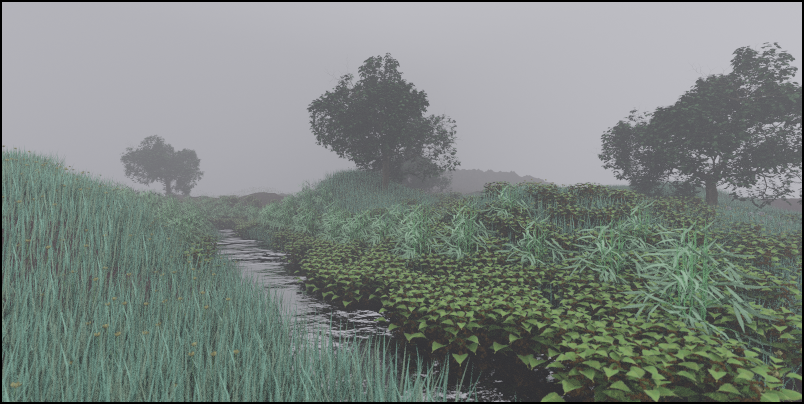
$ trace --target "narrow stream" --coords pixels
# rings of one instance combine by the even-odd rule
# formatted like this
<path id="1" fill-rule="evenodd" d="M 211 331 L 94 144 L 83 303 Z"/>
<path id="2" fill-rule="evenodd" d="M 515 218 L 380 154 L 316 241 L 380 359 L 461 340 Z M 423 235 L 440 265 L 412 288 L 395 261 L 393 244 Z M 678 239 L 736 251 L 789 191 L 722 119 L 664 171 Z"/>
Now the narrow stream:
<path id="1" fill-rule="evenodd" d="M 244 277 L 254 279 L 272 296 L 283 297 L 283 310 L 297 313 L 297 323 L 308 322 L 308 341 L 314 341 L 313 337 L 318 337 L 320 326 L 333 340 L 333 348 L 339 349 L 338 337 L 347 348 L 358 338 L 361 346 L 365 346 L 368 339 L 372 338 L 372 352 L 377 343 L 381 352 L 384 343 L 387 347 L 386 360 L 391 367 L 393 358 L 397 358 L 397 376 L 402 374 L 404 346 L 401 342 L 397 347 L 395 339 L 384 324 L 373 321 L 381 316 L 378 312 L 366 310 L 342 310 L 317 297 L 305 293 L 302 283 L 307 277 L 291 274 L 287 263 L 280 260 L 285 254 L 270 250 L 265 242 L 240 238 L 232 229 L 219 230 L 223 238 L 218 244 L 218 251 L 237 262 Z M 470 382 L 477 382 L 477 401 L 513 401 L 516 394 L 516 401 L 538 401 L 551 392 L 555 392 L 568 401 L 573 401 L 571 397 L 564 396 L 560 383 L 556 385 L 551 371 L 544 370 L 545 364 L 530 371 L 520 366 L 512 366 L 516 363 L 511 359 L 492 359 L 492 366 L 481 371 L 470 365 L 461 386 L 460 401 L 474 401 L 475 396 L 468 397 Z M 463 373 L 450 365 L 446 401 L 455 402 L 456 388 Z M 433 381 L 437 380 L 442 371 L 441 360 L 422 359 L 422 378 L 426 376 L 425 372 L 433 365 Z M 410 384 L 416 372 L 416 359 L 409 364 L 408 380 Z M 416 355 L 415 347 L 408 346 L 406 356 Z M 319 339 L 318 349 L 328 348 L 327 343 Z M 443 393 L 439 393 L 437 400 L 443 400 Z"/>

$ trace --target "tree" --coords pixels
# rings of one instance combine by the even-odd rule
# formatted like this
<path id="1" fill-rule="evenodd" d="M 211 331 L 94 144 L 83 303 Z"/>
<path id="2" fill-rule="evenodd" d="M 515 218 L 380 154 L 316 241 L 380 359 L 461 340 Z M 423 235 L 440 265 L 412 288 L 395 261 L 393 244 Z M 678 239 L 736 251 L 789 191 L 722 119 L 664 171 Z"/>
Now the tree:
<path id="1" fill-rule="evenodd" d="M 438 177 L 443 173 L 436 164 L 424 157 L 421 148 L 410 149 L 406 148 L 397 158 L 392 159 L 390 177 L 390 181 L 409 188 L 421 190 L 427 192 L 441 192 L 449 186 L 452 181 L 448 178 Z M 380 162 L 371 167 L 371 171 L 378 172 L 382 172 L 382 164 Z"/>
<path id="2" fill-rule="evenodd" d="M 451 181 L 449 178 L 428 174 L 434 170 L 438 171 L 439 174 L 443 172 L 438 170 L 436 165 L 424 157 L 420 156 L 416 156 L 405 160 L 400 169 L 403 178 L 400 183 L 409 188 L 421 190 L 427 192 L 442 192 L 451 185 Z"/>
<path id="3" fill-rule="evenodd" d="M 361 169 L 368 170 L 381 164 L 383 177 L 382 188 L 387 189 L 395 163 L 402 165 L 404 158 L 400 158 L 403 149 L 408 148 L 420 151 L 427 145 L 431 146 L 433 153 L 422 157 L 431 162 L 435 161 L 453 141 L 454 125 L 449 131 L 441 126 L 445 116 L 424 118 L 423 114 L 429 105 L 425 92 L 413 90 L 414 85 L 404 81 L 397 70 L 398 62 L 386 53 L 384 72 L 379 72 L 383 61 L 379 56 L 367 59 L 359 70 L 362 79 L 351 90 L 346 86 L 354 77 L 350 74 L 344 75 L 333 93 L 328 92 L 310 104 L 308 111 L 311 115 L 311 126 L 319 145 L 324 144 L 331 147 L 342 159 L 345 155 Z M 453 170 L 456 162 L 447 157 L 446 165 L 436 165 L 422 170 L 431 176 L 434 170 Z M 449 156 L 454 156 L 457 152 L 453 149 Z"/>
<path id="4" fill-rule="evenodd" d="M 147 185 L 156 181 L 164 184 L 166 195 L 173 197 L 172 182 L 176 181 L 175 187 L 183 196 L 188 196 L 195 183 L 203 174 L 199 169 L 200 159 L 197 158 L 195 151 L 186 149 L 176 152 L 171 145 L 165 144 L 162 138 L 154 135 L 142 141 L 138 150 L 126 149 L 127 153 L 121 159 L 125 166 L 125 176 L 134 177 L 136 181 Z"/>
<path id="5" fill-rule="evenodd" d="M 657 108 L 649 125 L 633 127 L 620 121 L 616 127 L 603 135 L 604 153 L 598 156 L 606 162 L 605 168 L 623 169 L 624 174 L 614 173 L 618 179 L 631 178 L 636 183 L 651 188 L 675 172 L 686 179 L 672 182 L 677 189 L 688 190 L 703 186 L 706 192 L 706 203 L 711 206 L 717 205 L 717 185 L 724 182 L 734 187 L 747 187 L 757 183 L 759 177 L 765 181 L 772 174 L 788 173 L 791 164 L 801 168 L 801 88 L 795 83 L 782 83 L 788 76 L 796 71 L 795 67 L 787 68 L 788 60 L 795 60 L 785 52 L 772 62 L 776 50 L 767 51 L 757 59 L 757 52 L 745 47 L 736 50 L 732 59 L 733 73 L 726 75 L 713 75 L 697 80 L 694 88 L 684 94 L 674 106 Z M 731 193 L 732 199 L 743 201 L 750 199 L 755 206 L 762 208 L 772 200 L 791 192 L 787 187 L 790 183 L 789 174 L 781 187 L 773 187 L 774 194 L 758 205 L 754 201 L 755 195 L 740 198 L 735 191 Z M 762 195 L 769 189 L 766 181 Z"/>
<path id="6" fill-rule="evenodd" d="M 409 188 L 421 190 L 427 192 L 441 192 L 449 186 L 451 182 L 450 178 L 440 177 L 446 170 L 441 169 L 433 162 L 424 156 L 423 145 L 416 144 L 411 147 L 405 147 L 398 153 L 393 156 L 390 163 L 390 172 L 389 179 L 390 181 Z M 376 161 L 369 167 L 369 171 L 382 173 L 383 165 L 383 161 Z"/>
<path id="7" fill-rule="evenodd" d="M 634 127 L 621 121 L 610 131 L 613 135 L 603 136 L 607 140 L 604 144 L 604 151 L 609 155 L 613 155 L 619 166 L 625 173 L 622 177 L 629 178 L 629 186 L 639 193 L 652 197 L 669 196 L 692 196 L 686 190 L 675 186 L 676 190 L 670 194 L 666 194 L 658 188 L 662 185 L 662 179 L 668 175 L 668 171 L 672 171 L 672 164 L 667 161 L 667 155 L 653 150 L 650 146 L 645 144 L 645 135 L 646 125 L 643 115 Z M 629 121 L 636 122 L 633 114 L 637 111 L 632 109 Z"/>

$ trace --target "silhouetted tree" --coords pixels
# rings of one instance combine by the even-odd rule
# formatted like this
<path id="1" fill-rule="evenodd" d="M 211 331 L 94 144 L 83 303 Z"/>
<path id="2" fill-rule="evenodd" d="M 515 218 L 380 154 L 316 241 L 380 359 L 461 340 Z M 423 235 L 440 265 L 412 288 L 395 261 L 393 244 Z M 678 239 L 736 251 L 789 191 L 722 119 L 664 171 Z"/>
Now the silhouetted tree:
<path id="1" fill-rule="evenodd" d="M 642 116 L 634 127 L 621 121 L 609 132 L 614 135 L 608 137 L 606 149 L 624 172 L 622 178 L 629 179 L 629 186 L 635 191 L 650 197 L 673 196 L 693 196 L 697 193 L 694 188 L 686 184 L 670 184 L 670 192 L 665 192 L 661 188 L 664 184 L 663 179 L 674 169 L 674 164 L 668 160 L 668 154 L 653 150 L 649 145 L 641 144 L 647 124 Z M 637 110 L 632 110 L 628 120 L 635 123 L 634 114 Z"/>
<path id="2" fill-rule="evenodd" d="M 633 127 L 621 121 L 603 136 L 604 152 L 598 156 L 606 162 L 604 168 L 622 169 L 624 174 L 614 173 L 618 179 L 631 178 L 634 183 L 646 189 L 651 189 L 674 172 L 687 179 L 672 182 L 681 189 L 690 190 L 694 187 L 705 187 L 706 203 L 711 206 L 717 205 L 717 185 L 724 182 L 735 188 L 755 185 L 760 179 L 765 180 L 765 190 L 744 198 L 731 191 L 732 200 L 750 200 L 755 207 L 762 208 L 772 200 L 792 192 L 788 187 L 791 175 L 787 174 L 782 186 L 772 187 L 773 195 L 764 196 L 768 188 L 767 178 L 791 171 L 790 166 L 801 168 L 801 87 L 796 83 L 783 82 L 798 69 L 788 65 L 794 58 L 784 51 L 777 56 L 774 49 L 764 52 L 759 58 L 756 51 L 744 46 L 736 50 L 732 59 L 733 73 L 726 75 L 711 75 L 704 79 L 698 79 L 694 88 L 683 95 L 674 106 L 657 108 L 650 124 Z M 759 195 L 763 195 L 761 204 L 757 205 L 754 200 Z"/>
<path id="3" fill-rule="evenodd" d="M 435 163 L 423 156 L 423 152 L 420 147 L 414 147 L 405 149 L 391 159 L 390 181 L 409 188 L 421 190 L 427 192 L 441 192 L 450 186 L 451 180 L 447 177 L 440 176 L 444 171 L 439 168 Z M 370 171 L 382 173 L 383 166 L 382 161 L 378 161 L 371 165 Z"/>
<path id="4" fill-rule="evenodd" d="M 147 185 L 154 182 L 163 182 L 166 196 L 173 196 L 173 188 L 183 195 L 188 196 L 196 181 L 202 177 L 203 172 L 199 171 L 200 159 L 197 158 L 195 151 L 186 149 L 176 152 L 171 145 L 165 144 L 162 138 L 155 135 L 144 139 L 139 150 L 134 150 L 127 148 L 127 153 L 121 159 L 125 166 L 125 176 L 132 177 L 136 181 Z M 174 180 L 176 185 L 171 185 Z"/>
<path id="5" fill-rule="evenodd" d="M 319 144 L 330 146 L 341 158 L 345 155 L 361 169 L 370 170 L 381 163 L 383 176 L 382 187 L 386 190 L 396 163 L 401 166 L 406 157 L 399 157 L 403 148 L 420 151 L 426 146 L 432 146 L 433 153 L 422 157 L 431 162 L 435 161 L 453 141 L 454 130 L 449 132 L 440 126 L 445 116 L 424 118 L 423 114 L 429 105 L 424 92 L 413 90 L 414 85 L 405 82 L 397 70 L 398 62 L 386 53 L 384 72 L 380 72 L 383 59 L 378 56 L 369 58 L 359 70 L 362 79 L 350 90 L 346 84 L 352 80 L 352 74 L 344 75 L 333 93 L 328 92 L 310 104 L 308 111 L 311 115 L 311 127 Z M 433 165 L 422 166 L 419 174 L 426 178 L 435 176 L 447 169 L 454 170 L 455 163 L 448 158 L 445 166 Z M 454 156 L 456 152 L 454 148 L 449 155 Z"/>

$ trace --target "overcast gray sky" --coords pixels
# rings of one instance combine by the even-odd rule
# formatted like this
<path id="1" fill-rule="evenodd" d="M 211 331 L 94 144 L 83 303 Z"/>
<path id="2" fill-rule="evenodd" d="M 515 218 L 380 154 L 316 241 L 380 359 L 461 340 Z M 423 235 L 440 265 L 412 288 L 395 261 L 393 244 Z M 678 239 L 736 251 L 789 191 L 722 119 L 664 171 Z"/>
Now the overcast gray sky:
<path id="1" fill-rule="evenodd" d="M 159 135 L 176 150 L 194 149 L 204 174 L 190 195 L 246 194 L 249 190 L 296 193 L 306 180 L 313 184 L 329 173 L 355 167 L 354 163 L 316 142 L 310 127 L 309 103 L 335 88 L 340 77 L 351 72 L 353 85 L 361 79 L 358 70 L 367 58 L 390 53 L 398 62 L 402 78 L 427 94 L 430 106 L 424 116 L 443 114 L 455 121 L 458 169 L 510 171 L 568 185 L 579 183 L 622 184 L 599 158 L 602 135 L 636 108 L 640 114 L 673 104 L 704 75 L 730 73 L 734 50 L 747 45 L 761 53 L 763 42 L 777 43 L 796 59 L 791 64 L 799 69 L 791 80 L 801 84 L 802 3 L 547 4 L 331 3 L 164 4 L 2 3 L 2 8 L 2 141 L 5 150 L 17 148 L 63 159 L 66 165 L 102 180 L 112 180 L 136 189 L 164 192 L 161 182 L 146 186 L 126 177 L 120 156 L 149 136 Z M 802 184 L 797 177 L 788 196 L 798 197 Z"/>

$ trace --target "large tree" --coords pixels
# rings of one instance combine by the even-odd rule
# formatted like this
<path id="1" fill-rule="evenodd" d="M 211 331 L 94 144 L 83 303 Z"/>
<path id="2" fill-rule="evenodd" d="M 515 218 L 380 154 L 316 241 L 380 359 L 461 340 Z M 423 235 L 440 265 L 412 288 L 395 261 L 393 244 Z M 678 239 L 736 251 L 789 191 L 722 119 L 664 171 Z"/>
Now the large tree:
<path id="1" fill-rule="evenodd" d="M 393 156 L 390 165 L 390 173 L 389 177 L 391 182 L 410 188 L 428 192 L 441 192 L 451 184 L 451 179 L 441 176 L 444 172 L 436 164 L 425 157 L 421 146 L 415 146 L 413 147 L 407 147 L 398 154 Z M 371 171 L 382 173 L 383 165 L 383 161 L 377 161 L 369 167 Z"/>
<path id="2" fill-rule="evenodd" d="M 171 145 L 165 143 L 161 137 L 154 135 L 142 141 L 138 150 L 127 148 L 127 152 L 121 159 L 125 166 L 125 176 L 134 177 L 135 181 L 145 184 L 156 182 L 163 182 L 166 196 L 173 196 L 174 189 L 183 195 L 188 196 L 195 183 L 203 174 L 199 169 L 200 159 L 197 158 L 195 151 L 186 149 L 176 152 Z"/>
<path id="3" fill-rule="evenodd" d="M 636 123 L 635 127 L 621 121 L 613 128 L 609 130 L 609 134 L 604 136 L 604 150 L 609 156 L 613 156 L 617 168 L 623 169 L 624 173 L 620 178 L 627 178 L 632 189 L 639 193 L 650 197 L 673 196 L 693 196 L 694 192 L 683 185 L 671 184 L 671 192 L 666 193 L 660 188 L 665 185 L 663 180 L 674 167 L 673 163 L 668 161 L 667 153 L 661 153 L 645 143 L 645 135 L 646 125 L 644 113 L 638 122 L 633 115 L 637 110 L 632 110 L 628 120 Z"/>
<path id="4" fill-rule="evenodd" d="M 451 182 L 449 178 L 440 176 L 447 170 L 441 168 L 434 162 L 427 158 L 422 144 L 414 144 L 401 148 L 399 152 L 391 156 L 389 181 L 410 188 L 417 189 L 429 192 L 440 192 L 449 186 Z M 384 165 L 382 160 L 377 160 L 372 163 L 361 168 L 366 171 L 379 172 L 381 176 Z M 422 131 L 432 131 L 431 126 L 424 126 Z"/>
<path id="5" fill-rule="evenodd" d="M 416 91 L 413 84 L 405 82 L 397 70 L 399 63 L 386 53 L 384 71 L 380 71 L 383 60 L 380 56 L 368 58 L 358 70 L 362 79 L 351 89 L 346 86 L 354 77 L 350 74 L 344 75 L 333 93 L 328 92 L 310 104 L 308 111 L 311 115 L 311 126 L 319 145 L 324 144 L 331 147 L 341 158 L 345 156 L 354 162 L 359 169 L 369 170 L 381 164 L 383 177 L 382 188 L 387 189 L 395 164 L 401 165 L 404 160 L 428 146 L 432 153 L 420 156 L 433 163 L 453 143 L 454 125 L 449 131 L 441 126 L 444 116 L 423 118 L 423 114 L 429 105 L 425 91 Z M 456 162 L 449 159 L 457 153 L 453 148 L 444 165 L 429 166 L 418 173 L 428 177 L 447 169 L 454 170 Z M 410 149 L 409 153 L 402 154 L 404 149 Z"/>
<path id="6" fill-rule="evenodd" d="M 731 191 L 732 200 L 750 200 L 758 209 L 791 192 L 787 187 L 790 183 L 791 174 L 787 174 L 782 186 L 770 187 L 774 194 L 767 196 L 767 178 L 791 172 L 791 166 L 801 168 L 801 89 L 798 84 L 783 82 L 798 69 L 787 65 L 794 58 L 785 52 L 777 56 L 774 48 L 757 57 L 757 52 L 745 47 L 736 50 L 732 60 L 733 72 L 728 75 L 712 75 L 696 81 L 695 87 L 683 95 L 674 106 L 657 108 L 649 125 L 633 127 L 620 121 L 616 127 L 603 136 L 604 153 L 598 156 L 606 162 L 605 168 L 623 169 L 624 174 L 614 173 L 618 179 L 630 178 L 646 188 L 651 188 L 675 172 L 684 179 L 672 183 L 682 189 L 704 188 L 706 192 L 706 203 L 711 206 L 717 205 L 717 185 L 725 182 L 735 188 L 745 188 L 765 179 L 765 190 L 744 198 Z M 761 195 L 763 203 L 756 205 L 755 198 Z"/>

